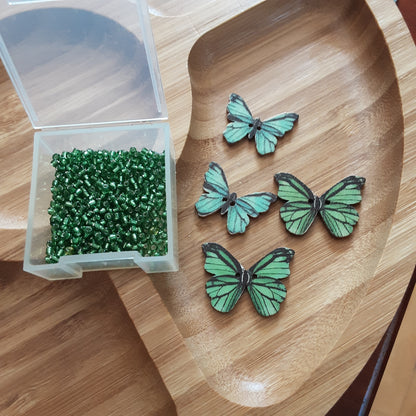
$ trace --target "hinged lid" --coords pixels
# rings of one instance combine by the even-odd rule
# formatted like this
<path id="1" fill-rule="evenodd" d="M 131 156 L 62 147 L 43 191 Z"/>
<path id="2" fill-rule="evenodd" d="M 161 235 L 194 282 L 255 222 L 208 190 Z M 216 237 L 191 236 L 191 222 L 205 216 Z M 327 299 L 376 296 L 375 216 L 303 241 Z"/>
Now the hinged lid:
<path id="1" fill-rule="evenodd" d="M 146 2 L 142 0 L 0 0 L 0 51 L 2 59 L 34 127 L 41 128 L 147 121 L 167 118 L 166 106 L 161 83 Z"/>

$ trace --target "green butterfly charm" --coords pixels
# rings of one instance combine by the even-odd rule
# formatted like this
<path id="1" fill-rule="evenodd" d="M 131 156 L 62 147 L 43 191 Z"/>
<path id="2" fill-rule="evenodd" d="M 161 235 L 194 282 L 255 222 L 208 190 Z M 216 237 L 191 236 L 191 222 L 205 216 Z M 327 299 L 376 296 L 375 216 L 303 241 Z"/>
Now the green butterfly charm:
<path id="1" fill-rule="evenodd" d="M 295 113 L 283 113 L 275 116 L 262 122 L 259 118 L 254 118 L 244 100 L 239 95 L 232 93 L 229 98 L 229 102 L 227 106 L 228 113 L 227 118 L 232 122 L 228 124 L 223 134 L 228 143 L 234 143 L 246 137 L 249 139 L 255 138 L 256 148 L 259 154 L 263 155 L 274 152 L 277 144 L 277 138 L 283 137 L 285 133 L 292 130 L 294 124 L 299 116 Z"/>
<path id="2" fill-rule="evenodd" d="M 211 300 L 212 307 L 220 312 L 228 312 L 232 310 L 246 288 L 257 311 L 261 315 L 267 317 L 275 314 L 280 310 L 280 305 L 286 297 L 286 288 L 280 280 L 290 275 L 289 264 L 294 255 L 294 251 L 287 248 L 278 248 L 269 253 L 247 270 L 224 248 L 220 245 L 215 243 L 206 243 L 201 246 L 206 257 L 204 269 L 213 276 L 206 284 L 206 291 Z"/>
<path id="3" fill-rule="evenodd" d="M 320 197 L 314 195 L 310 189 L 302 182 L 294 176 L 288 173 L 279 173 L 274 176 L 279 186 L 278 193 L 278 197 L 287 201 L 280 209 L 280 215 L 285 224 L 288 231 L 296 235 L 301 235 L 305 234 L 313 222 L 317 214 L 319 213 L 331 234 L 336 237 L 345 237 L 351 234 L 353 230 L 353 226 L 358 222 L 359 214 L 351 205 L 358 204 L 361 200 L 361 189 L 365 183 L 365 178 L 356 176 L 350 176 L 345 178 L 332 187 Z"/>
<path id="4" fill-rule="evenodd" d="M 208 171 L 205 174 L 205 180 L 203 185 L 203 189 L 206 193 L 202 194 L 195 206 L 199 216 L 204 217 L 216 212 L 220 209 L 221 215 L 227 214 L 227 228 L 230 234 L 244 233 L 249 222 L 249 217 L 255 218 L 261 213 L 266 212 L 269 208 L 271 203 L 277 201 L 277 196 L 269 192 L 264 192 L 254 193 L 238 198 L 235 192 L 230 193 L 226 178 L 222 168 L 216 162 L 210 162 Z"/>

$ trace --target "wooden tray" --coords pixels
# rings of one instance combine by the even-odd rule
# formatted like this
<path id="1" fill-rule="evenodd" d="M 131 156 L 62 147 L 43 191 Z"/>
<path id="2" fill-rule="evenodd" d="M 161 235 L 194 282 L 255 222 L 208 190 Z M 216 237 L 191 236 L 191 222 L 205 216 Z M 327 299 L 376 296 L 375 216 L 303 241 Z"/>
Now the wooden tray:
<path id="1" fill-rule="evenodd" d="M 179 414 L 324 414 L 348 387 L 376 346 L 398 306 L 415 263 L 415 217 L 413 211 L 416 143 L 413 91 L 416 68 L 416 51 L 402 19 L 391 0 L 345 0 L 337 2 L 300 1 L 266 1 L 246 10 L 235 8 L 221 15 L 223 9 L 177 17 L 156 17 L 153 21 L 175 144 L 180 155 L 177 163 L 180 264 L 179 273 L 148 276 L 139 271 L 116 271 L 109 274 L 147 351 Z M 202 191 L 203 174 L 212 160 L 224 167 L 231 189 L 241 195 L 257 191 L 278 191 L 272 176 L 278 172 L 293 172 L 319 195 L 347 175 L 363 175 L 367 180 L 359 208 L 360 220 L 351 237 L 339 240 L 332 238 L 319 220 L 303 238 L 288 235 L 279 217 L 280 201 L 273 205 L 269 212 L 252 221 L 244 236 L 228 236 L 223 216 L 197 217 L 193 206 Z M 226 246 L 247 268 L 275 247 L 287 246 L 296 252 L 287 284 L 288 296 L 277 316 L 266 319 L 256 314 L 248 296 L 243 296 L 231 314 L 221 314 L 212 309 L 203 287 L 209 277 L 203 270 L 204 257 L 200 245 L 211 240 Z M 226 124 L 226 105 L 231 91 L 243 95 L 255 115 L 264 119 L 282 111 L 295 111 L 301 116 L 294 130 L 280 140 L 274 155 L 258 157 L 253 143 L 246 140 L 230 147 L 221 136 Z M 16 180 L 6 179 L 2 201 L 2 214 L 11 226 L 2 228 L 2 260 L 21 260 L 25 211 L 22 207 L 28 193 L 28 179 L 16 190 Z M 16 131 L 28 142 L 15 153 L 8 153 L 26 175 L 29 166 L 31 143 L 28 126 L 23 121 L 16 125 L 8 112 L 2 124 L 3 133 Z M 192 103 L 183 59 L 188 56 Z M 179 37 L 171 37 L 174 26 Z M 8 100 L 16 100 L 10 89 Z M 14 194 L 13 202 L 3 201 Z M 169 408 L 170 400 L 160 399 Z"/>

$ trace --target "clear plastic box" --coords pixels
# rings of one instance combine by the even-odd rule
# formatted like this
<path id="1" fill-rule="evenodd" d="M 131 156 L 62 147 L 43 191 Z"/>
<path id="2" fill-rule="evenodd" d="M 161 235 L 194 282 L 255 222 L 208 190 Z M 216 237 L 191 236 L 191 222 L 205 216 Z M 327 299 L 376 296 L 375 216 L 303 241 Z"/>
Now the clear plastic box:
<path id="1" fill-rule="evenodd" d="M 128 122 L 139 122 L 166 119 L 167 114 L 147 8 L 145 0 L 37 0 L 11 1 L 1 0 L 0 5 L 0 50 L 2 59 L 32 123 L 34 128 L 46 128 Z"/>
<path id="2" fill-rule="evenodd" d="M 48 279 L 81 278 L 83 271 L 135 267 L 140 267 L 147 272 L 173 271 L 178 269 L 175 176 L 175 162 L 167 118 L 167 112 L 145 0 L 6 0 L 0 3 L 0 51 L 1 57 L 32 124 L 35 129 L 32 180 L 30 196 L 27 234 L 23 270 Z M 51 186 L 55 170 L 51 164 L 52 154 L 81 149 L 127 150 L 131 147 L 146 148 L 165 153 L 167 218 L 168 222 L 168 254 L 163 256 L 143 257 L 136 251 L 62 256 L 57 264 L 45 264 L 46 243 L 50 237 L 50 229 L 48 209 L 51 199 Z"/>
<path id="3" fill-rule="evenodd" d="M 124 127 L 110 127 L 37 132 L 35 135 L 32 180 L 26 242 L 24 258 L 24 269 L 29 272 L 50 279 L 81 277 L 83 271 L 115 268 L 140 267 L 147 272 L 159 272 L 177 269 L 176 224 L 175 163 L 169 136 L 168 123 L 155 123 L 150 126 L 146 125 L 139 125 Z M 139 150 L 146 148 L 160 153 L 165 151 L 166 195 L 168 242 L 168 252 L 166 256 L 150 257 L 143 257 L 136 251 L 61 256 L 58 264 L 45 264 L 45 257 L 46 242 L 50 239 L 50 229 L 48 209 L 51 199 L 51 186 L 55 173 L 55 169 L 50 163 L 53 154 L 65 151 L 71 151 L 74 147 L 81 150 L 86 150 L 90 148 L 97 150 L 128 150 L 133 146 Z"/>

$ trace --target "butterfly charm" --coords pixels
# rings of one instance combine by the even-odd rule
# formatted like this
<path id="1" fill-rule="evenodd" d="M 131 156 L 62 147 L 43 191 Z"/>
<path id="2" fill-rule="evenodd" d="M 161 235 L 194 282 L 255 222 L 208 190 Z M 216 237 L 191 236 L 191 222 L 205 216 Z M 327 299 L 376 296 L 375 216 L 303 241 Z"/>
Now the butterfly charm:
<path id="1" fill-rule="evenodd" d="M 215 243 L 204 243 L 202 248 L 206 258 L 204 267 L 207 272 L 213 275 L 206 284 L 206 291 L 211 300 L 212 307 L 220 312 L 228 312 L 232 310 L 246 288 L 257 311 L 261 315 L 267 317 L 275 314 L 280 310 L 280 305 L 286 297 L 286 288 L 280 280 L 290 275 L 289 264 L 294 255 L 294 251 L 287 248 L 278 248 L 269 253 L 247 270 L 224 248 L 220 245 Z"/>
<path id="2" fill-rule="evenodd" d="M 195 206 L 199 216 L 204 217 L 216 212 L 220 209 L 221 215 L 227 214 L 227 228 L 230 234 L 244 233 L 249 222 L 249 217 L 255 218 L 261 213 L 266 212 L 269 208 L 271 203 L 277 201 L 277 196 L 269 192 L 265 192 L 253 193 L 237 199 L 236 193 L 230 193 L 225 175 L 221 167 L 216 162 L 210 162 L 208 171 L 205 174 L 205 180 L 203 185 L 203 189 L 206 193 L 202 194 Z"/>
<path id="3" fill-rule="evenodd" d="M 283 137 L 286 132 L 292 130 L 295 121 L 297 121 L 299 116 L 295 113 L 283 113 L 262 122 L 259 118 L 254 118 L 244 100 L 238 94 L 231 93 L 227 107 L 227 119 L 232 122 L 228 124 L 223 134 L 228 143 L 234 143 L 246 137 L 249 139 L 255 138 L 256 147 L 259 154 L 263 155 L 274 152 L 277 144 L 277 138 Z"/>
<path id="4" fill-rule="evenodd" d="M 350 176 L 345 178 L 332 187 L 320 197 L 314 195 L 308 187 L 293 175 L 286 173 L 279 173 L 274 176 L 279 186 L 278 193 L 278 197 L 287 201 L 280 209 L 280 215 L 285 224 L 288 231 L 296 235 L 301 235 L 305 234 L 313 222 L 317 214 L 319 213 L 328 229 L 331 234 L 336 237 L 345 237 L 351 234 L 354 226 L 357 222 L 359 218 L 359 214 L 351 205 L 358 204 L 361 200 L 361 189 L 365 183 L 365 178 L 356 176 Z"/>

